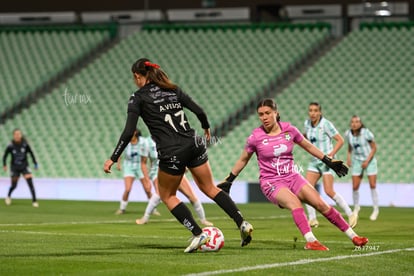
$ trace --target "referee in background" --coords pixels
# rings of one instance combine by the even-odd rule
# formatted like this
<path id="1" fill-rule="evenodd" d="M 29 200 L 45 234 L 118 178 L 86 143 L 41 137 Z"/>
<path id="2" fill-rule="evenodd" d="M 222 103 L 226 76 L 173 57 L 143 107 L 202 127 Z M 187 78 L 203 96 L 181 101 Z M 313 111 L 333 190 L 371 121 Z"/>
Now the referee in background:
<path id="1" fill-rule="evenodd" d="M 20 129 L 15 129 L 13 132 L 13 139 L 6 149 L 3 156 L 3 168 L 6 173 L 7 171 L 7 158 L 10 153 L 12 157 L 10 162 L 11 182 L 11 186 L 9 190 L 8 194 L 5 200 L 6 205 L 11 205 L 12 201 L 10 196 L 17 186 L 18 181 L 21 174 L 25 178 L 29 187 L 32 197 L 32 207 L 39 207 L 36 197 L 36 195 L 33 183 L 33 177 L 28 164 L 27 155 L 30 154 L 35 168 L 36 170 L 38 168 L 38 164 L 31 148 L 25 138 L 24 138 Z"/>

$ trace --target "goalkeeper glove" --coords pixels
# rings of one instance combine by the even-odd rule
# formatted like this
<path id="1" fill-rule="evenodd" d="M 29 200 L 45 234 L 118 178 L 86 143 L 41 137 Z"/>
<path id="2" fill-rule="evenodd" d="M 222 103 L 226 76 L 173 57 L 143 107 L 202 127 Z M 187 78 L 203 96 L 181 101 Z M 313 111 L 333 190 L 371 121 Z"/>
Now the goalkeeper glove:
<path id="1" fill-rule="evenodd" d="M 218 184 L 217 187 L 221 189 L 229 194 L 232 183 L 237 176 L 230 172 L 230 173 L 225 179 L 225 180 Z"/>
<path id="2" fill-rule="evenodd" d="M 339 177 L 345 176 L 348 172 L 348 167 L 342 162 L 344 161 L 333 159 L 331 158 L 326 155 L 323 156 L 322 162 L 326 164 L 329 168 L 333 169 Z"/>

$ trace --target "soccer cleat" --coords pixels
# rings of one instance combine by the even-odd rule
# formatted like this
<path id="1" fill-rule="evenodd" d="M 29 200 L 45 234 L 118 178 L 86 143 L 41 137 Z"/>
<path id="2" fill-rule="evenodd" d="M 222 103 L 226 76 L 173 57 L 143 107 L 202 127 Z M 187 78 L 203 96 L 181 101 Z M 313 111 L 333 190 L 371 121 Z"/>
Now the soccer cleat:
<path id="1" fill-rule="evenodd" d="M 313 219 L 309 220 L 309 225 L 313 228 L 317 228 L 319 225 L 319 223 L 317 219 Z"/>
<path id="2" fill-rule="evenodd" d="M 304 249 L 309 250 L 327 251 L 329 251 L 329 248 L 328 248 L 322 244 L 318 241 L 317 240 L 312 242 L 307 242 L 304 248 Z"/>
<path id="3" fill-rule="evenodd" d="M 120 215 L 125 214 L 125 210 L 124 209 L 121 209 L 117 210 L 115 214 L 118 215 Z"/>
<path id="4" fill-rule="evenodd" d="M 362 247 L 363 246 L 367 244 L 369 240 L 365 237 L 355 236 L 352 240 L 353 244 L 356 246 Z"/>
<path id="5" fill-rule="evenodd" d="M 33 207 L 38 208 L 39 206 L 38 202 L 33 202 L 32 205 Z"/>
<path id="6" fill-rule="evenodd" d="M 136 224 L 141 225 L 148 223 L 148 217 L 147 219 L 144 215 L 141 219 L 136 219 Z"/>
<path id="7" fill-rule="evenodd" d="M 213 226 L 213 223 L 207 220 L 202 220 L 201 223 L 202 224 L 205 226 Z"/>
<path id="8" fill-rule="evenodd" d="M 370 214 L 370 219 L 371 221 L 375 221 L 377 218 L 379 213 L 379 209 L 378 208 L 374 208 L 374 209 L 371 215 Z"/>
<path id="9" fill-rule="evenodd" d="M 151 214 L 155 216 L 161 216 L 161 215 L 157 209 L 155 208 L 152 212 Z"/>
<path id="10" fill-rule="evenodd" d="M 353 228 L 357 225 L 358 216 L 358 213 L 357 212 L 353 212 L 350 216 L 348 216 L 349 225 L 352 229 Z"/>
<path id="11" fill-rule="evenodd" d="M 243 221 L 240 227 L 241 239 L 241 245 L 242 247 L 247 245 L 251 242 L 252 238 L 252 236 L 251 235 L 253 230 L 253 226 L 249 223 L 247 221 Z"/>
<path id="12" fill-rule="evenodd" d="M 12 201 L 10 197 L 6 197 L 5 199 L 5 203 L 7 206 L 11 205 Z"/>
<path id="13" fill-rule="evenodd" d="M 196 252 L 196 251 L 200 246 L 209 242 L 210 238 L 207 233 L 202 232 L 200 235 L 192 237 L 190 245 L 184 250 L 184 253 L 191 253 Z"/>

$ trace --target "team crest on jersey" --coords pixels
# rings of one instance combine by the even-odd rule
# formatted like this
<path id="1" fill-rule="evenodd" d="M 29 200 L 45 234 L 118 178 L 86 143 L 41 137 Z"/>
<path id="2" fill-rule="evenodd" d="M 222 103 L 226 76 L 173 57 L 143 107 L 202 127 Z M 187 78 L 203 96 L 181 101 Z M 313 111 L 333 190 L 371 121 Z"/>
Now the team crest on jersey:
<path id="1" fill-rule="evenodd" d="M 285 134 L 285 138 L 288 142 L 291 138 L 290 134 L 286 132 Z"/>

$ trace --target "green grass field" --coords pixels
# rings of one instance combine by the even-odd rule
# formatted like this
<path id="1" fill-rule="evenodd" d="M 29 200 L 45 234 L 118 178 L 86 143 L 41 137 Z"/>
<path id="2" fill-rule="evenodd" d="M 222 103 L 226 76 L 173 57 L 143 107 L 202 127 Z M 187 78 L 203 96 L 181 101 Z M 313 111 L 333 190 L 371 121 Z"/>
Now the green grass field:
<path id="1" fill-rule="evenodd" d="M 182 252 L 188 244 L 190 233 L 174 219 L 163 205 L 158 208 L 162 216 L 153 218 L 148 225 L 135 225 L 134 220 L 142 215 L 145 207 L 145 203 L 130 203 L 126 214 L 119 216 L 113 215 L 119 204 L 115 202 L 50 201 L 40 201 L 40 208 L 32 208 L 29 200 L 14 200 L 12 206 L 6 206 L 2 203 L 0 207 L 0 275 L 184 275 L 189 274 L 200 275 L 227 274 L 241 275 L 302 275 L 306 274 L 333 275 L 414 275 L 414 208 L 382 208 L 378 220 L 373 222 L 368 219 L 371 211 L 367 206 L 360 211 L 360 220 L 356 228 L 357 233 L 369 237 L 370 243 L 365 249 L 357 250 L 346 236 L 327 222 L 324 218 L 319 218 L 321 226 L 313 231 L 320 241 L 331 249 L 327 252 L 307 251 L 303 249 L 304 241 L 287 210 L 281 210 L 269 203 L 262 203 L 239 205 L 244 215 L 255 227 L 252 244 L 241 249 L 239 233 L 235 225 L 215 204 L 204 204 L 207 216 L 225 234 L 225 247 L 219 252 L 186 254 Z"/>

